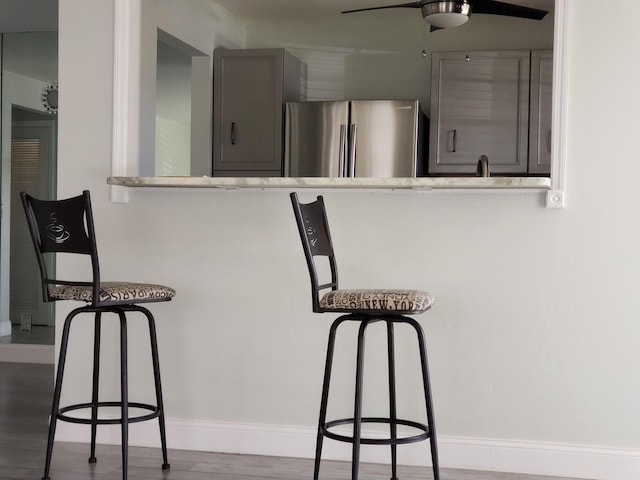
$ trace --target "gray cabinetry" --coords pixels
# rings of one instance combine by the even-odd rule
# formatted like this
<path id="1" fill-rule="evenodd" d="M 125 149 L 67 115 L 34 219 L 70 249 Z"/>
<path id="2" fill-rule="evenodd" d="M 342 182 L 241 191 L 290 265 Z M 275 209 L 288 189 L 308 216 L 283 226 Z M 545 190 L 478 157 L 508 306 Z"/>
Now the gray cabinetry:
<path id="1" fill-rule="evenodd" d="M 431 104 L 431 125 L 429 147 L 429 175 L 456 175 L 475 174 L 480 155 L 488 156 L 491 174 L 522 174 L 527 173 L 529 102 L 530 51 L 505 51 L 501 52 L 435 52 L 432 57 Z"/>
<path id="2" fill-rule="evenodd" d="M 301 62 L 283 49 L 243 49 L 239 50 L 217 49 L 214 56 L 213 172 L 213 176 L 281 176 L 283 167 L 283 115 L 285 102 L 300 100 L 303 87 Z"/>
<path id="3" fill-rule="evenodd" d="M 529 152 L 529 174 L 550 174 L 551 146 L 552 96 L 553 64 L 553 54 L 552 50 L 531 51 L 530 131 Z"/>

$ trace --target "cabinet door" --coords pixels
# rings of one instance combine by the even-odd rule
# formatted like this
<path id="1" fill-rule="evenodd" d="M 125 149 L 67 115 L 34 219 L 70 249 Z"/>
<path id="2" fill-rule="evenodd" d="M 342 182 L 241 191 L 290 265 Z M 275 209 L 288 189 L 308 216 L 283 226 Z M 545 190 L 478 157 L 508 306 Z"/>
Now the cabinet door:
<path id="1" fill-rule="evenodd" d="M 432 58 L 431 119 L 429 169 L 429 174 L 475 174 L 480 155 L 487 155 L 492 174 L 514 174 L 527 172 L 528 136 L 528 100 L 530 55 L 528 51 L 512 51 L 508 52 L 466 52 L 434 53 Z"/>
<path id="2" fill-rule="evenodd" d="M 214 124 L 214 175 L 216 170 L 282 170 L 282 78 L 283 60 L 281 55 L 247 51 L 239 52 L 217 54 L 215 65 Z"/>
<path id="3" fill-rule="evenodd" d="M 530 115 L 529 173 L 538 174 L 550 174 L 551 155 L 552 109 L 553 54 L 550 49 L 543 51 L 533 51 L 531 55 L 531 92 Z"/>

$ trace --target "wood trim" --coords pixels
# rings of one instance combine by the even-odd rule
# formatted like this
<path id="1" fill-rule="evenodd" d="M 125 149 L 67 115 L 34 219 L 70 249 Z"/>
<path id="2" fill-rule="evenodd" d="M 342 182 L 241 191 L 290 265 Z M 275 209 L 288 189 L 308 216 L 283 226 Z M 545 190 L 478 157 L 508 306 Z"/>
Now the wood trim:
<path id="1" fill-rule="evenodd" d="M 114 29 L 113 108 L 112 175 L 136 175 L 139 146 L 140 65 L 141 0 L 114 0 Z M 111 190 L 111 201 L 128 203 L 128 189 L 112 185 Z"/>
<path id="2" fill-rule="evenodd" d="M 568 31 L 569 27 L 568 0 L 555 0 L 554 50 L 553 95 L 552 118 L 552 139 L 551 176 L 551 189 L 547 194 L 547 208 L 564 208 L 566 200 L 566 167 L 567 155 L 568 79 Z"/>
<path id="3" fill-rule="evenodd" d="M 140 68 L 141 0 L 114 0 L 114 65 L 112 177 L 135 177 L 137 173 L 137 160 L 139 152 Z M 567 121 L 568 111 L 568 56 L 569 0 L 555 0 L 554 48 L 553 119 L 551 174 L 551 188 L 547 193 L 547 208 L 564 208 L 566 203 Z M 128 190 L 125 186 L 111 185 L 111 202 L 128 203 Z"/>
<path id="4" fill-rule="evenodd" d="M 577 478 L 625 479 L 636 478 L 640 467 L 640 451 L 602 446 L 590 446 L 545 442 L 524 441 L 515 439 L 499 439 L 438 435 L 438 443 L 441 468 L 490 471 Z M 172 449 L 287 457 L 313 458 L 317 428 L 274 425 L 244 424 L 166 418 L 168 447 Z M 429 466 L 431 460 L 426 442 L 398 446 L 398 460 L 400 465 Z M 156 422 L 142 422 L 130 431 L 129 445 L 159 448 L 159 439 Z M 59 421 L 55 440 L 71 442 L 88 442 L 87 427 Z M 350 444 L 325 440 L 322 459 L 329 460 L 351 461 Z M 361 450 L 361 462 L 389 464 L 388 448 L 371 447 Z M 98 429 L 98 443 L 120 445 L 120 429 Z M 366 436 L 375 437 L 376 431 L 365 431 Z"/>

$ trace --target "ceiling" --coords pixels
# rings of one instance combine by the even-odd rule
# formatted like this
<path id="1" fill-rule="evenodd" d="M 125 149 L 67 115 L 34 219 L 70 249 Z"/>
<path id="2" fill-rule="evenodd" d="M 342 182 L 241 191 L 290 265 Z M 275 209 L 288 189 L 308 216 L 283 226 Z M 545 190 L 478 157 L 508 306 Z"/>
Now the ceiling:
<path id="1" fill-rule="evenodd" d="M 211 0 L 223 7 L 235 16 L 247 21 L 253 21 L 283 19 L 296 20 L 327 19 L 339 15 L 341 11 L 346 10 L 398 4 L 408 2 L 401 0 Z M 400 8 L 369 12 L 364 12 L 351 15 L 390 16 L 403 16 L 416 15 L 416 10 L 409 8 Z M 509 3 L 552 11 L 553 10 L 554 0 L 501 0 Z"/>
<path id="2" fill-rule="evenodd" d="M 6 70 L 47 83 L 57 83 L 58 75 L 58 32 L 52 32 L 29 32 L 4 34 L 2 53 L 3 51 L 2 66 L 3 70 Z"/>
<path id="3" fill-rule="evenodd" d="M 2 65 L 3 69 L 48 83 L 57 81 L 58 76 L 57 67 L 57 58 L 58 0 L 0 0 L 1 5 L 0 26 L 0 31 L 4 34 L 2 54 Z"/>
<path id="4" fill-rule="evenodd" d="M 57 30 L 58 14 L 58 0 L 0 0 L 1 5 L 0 26 L 0 32 L 50 31 Z"/>

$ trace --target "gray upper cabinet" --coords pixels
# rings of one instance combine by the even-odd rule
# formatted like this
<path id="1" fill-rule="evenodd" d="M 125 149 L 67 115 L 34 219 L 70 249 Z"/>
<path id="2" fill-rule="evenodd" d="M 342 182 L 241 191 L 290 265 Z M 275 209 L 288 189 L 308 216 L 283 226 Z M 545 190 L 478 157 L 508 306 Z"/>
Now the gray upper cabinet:
<path id="1" fill-rule="evenodd" d="M 552 50 L 531 51 L 530 135 L 529 150 L 529 174 L 550 174 L 551 146 L 552 96 L 553 70 L 553 54 Z"/>
<path id="2" fill-rule="evenodd" d="M 432 58 L 431 102 L 429 153 L 429 175 L 456 175 L 475 174 L 481 154 L 488 156 L 491 174 L 526 174 L 528 167 L 528 144 L 530 51 L 502 51 L 498 52 L 434 52 Z"/>
<path id="3" fill-rule="evenodd" d="M 301 62 L 283 49 L 216 49 L 214 56 L 214 104 L 213 127 L 213 176 L 281 176 L 283 169 L 283 115 L 285 102 L 300 100 L 304 87 Z"/>

